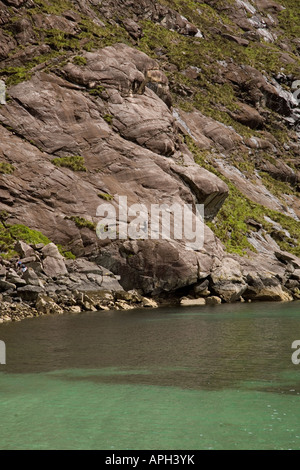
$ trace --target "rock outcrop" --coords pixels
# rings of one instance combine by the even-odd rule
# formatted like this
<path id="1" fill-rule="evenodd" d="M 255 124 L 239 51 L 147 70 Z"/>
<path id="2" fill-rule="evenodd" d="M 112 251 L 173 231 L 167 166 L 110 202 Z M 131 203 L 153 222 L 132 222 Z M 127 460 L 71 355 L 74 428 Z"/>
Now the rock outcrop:
<path id="1" fill-rule="evenodd" d="M 300 182 L 299 105 L 294 87 L 300 77 L 299 41 L 282 4 L 267 0 L 226 2 L 206 1 L 202 3 L 146 0 L 121 0 L 48 2 L 0 1 L 0 75 L 7 83 L 6 104 L 0 105 L 0 223 L 5 227 L 21 223 L 40 232 L 76 256 L 77 260 L 66 260 L 53 242 L 42 247 L 19 241 L 15 249 L 28 268 L 21 276 L 5 259 L 0 267 L 0 290 L 7 296 L 17 293 L 26 302 L 32 302 L 41 313 L 59 313 L 65 304 L 72 309 L 97 309 L 103 300 L 92 301 L 87 292 L 105 290 L 114 293 L 104 306 L 127 306 L 125 297 L 116 299 L 116 293 L 139 288 L 144 295 L 186 297 L 188 301 L 212 304 L 245 300 L 290 300 L 299 298 L 299 234 L 300 204 L 298 195 Z M 196 205 L 204 204 L 204 219 L 200 224 L 204 242 L 199 246 L 191 245 L 186 233 L 181 237 L 170 236 L 153 239 L 149 223 L 141 236 L 100 239 L 96 230 L 101 224 L 100 212 L 109 204 L 117 211 L 118 234 L 124 218 L 124 206 L 119 207 L 120 197 L 127 198 L 127 207 L 142 203 L 144 214 L 150 214 L 154 204 L 170 207 L 170 221 L 175 221 L 171 208 L 190 206 L 195 223 Z M 76 290 L 79 298 L 63 302 L 55 297 Z M 119 283 L 112 275 L 103 277 L 103 269 L 120 277 Z M 3 235 L 3 256 L 9 255 Z"/>
<path id="2" fill-rule="evenodd" d="M 0 323 L 8 321 L 18 321 L 24 318 L 41 315 L 61 314 L 65 312 L 78 313 L 85 311 L 98 311 L 114 309 L 124 309 L 157 307 L 156 301 L 145 297 L 136 291 L 127 292 L 123 290 L 116 276 L 111 272 L 104 268 L 83 258 L 73 260 L 64 258 L 53 243 L 47 244 L 28 245 L 19 241 L 15 246 L 21 252 L 31 253 L 31 257 L 0 261 Z M 51 260 L 51 273 L 44 260 Z M 58 259 L 61 264 L 54 264 Z"/>
<path id="3" fill-rule="evenodd" d="M 186 249 L 184 241 L 152 240 L 122 243 L 118 241 L 103 248 L 94 231 L 78 229 L 69 219 L 78 215 L 97 223 L 96 209 L 102 202 L 99 193 L 104 192 L 112 196 L 112 204 L 117 205 L 117 195 L 126 196 L 131 204 L 142 202 L 150 209 L 151 204 L 204 204 L 206 219 L 214 217 L 226 199 L 228 188 L 219 178 L 196 164 L 187 148 L 180 140 L 172 113 L 159 96 L 146 86 L 155 72 L 161 83 L 167 84 L 166 77 L 159 71 L 155 62 L 144 54 L 121 44 L 95 53 L 86 53 L 87 66 L 83 69 L 70 63 L 62 71 L 64 79 L 53 74 L 38 73 L 30 80 L 10 88 L 11 101 L 0 109 L 0 118 L 5 126 L 15 129 L 15 135 L 1 127 L 1 150 L 17 168 L 9 178 L 4 176 L 6 191 L 13 198 L 0 204 L 0 208 L 10 212 L 10 222 L 24 222 L 25 215 L 32 228 L 41 229 L 41 219 L 44 234 L 70 249 L 77 255 L 92 255 L 99 263 L 120 274 L 126 288 L 142 288 L 147 293 L 173 290 L 196 282 L 200 273 L 209 273 L 216 257 L 221 259 L 224 253 L 221 244 L 206 226 L 202 252 L 192 252 Z M 78 172 L 54 166 L 51 155 L 62 157 L 79 153 L 84 159 L 87 171 Z M 50 277 L 53 272 L 65 273 L 61 257 L 52 255 L 43 260 L 43 269 Z M 103 86 L 105 97 L 94 96 L 89 92 Z M 111 115 L 111 126 L 104 118 Z M 127 251 L 130 256 L 123 255 Z"/>

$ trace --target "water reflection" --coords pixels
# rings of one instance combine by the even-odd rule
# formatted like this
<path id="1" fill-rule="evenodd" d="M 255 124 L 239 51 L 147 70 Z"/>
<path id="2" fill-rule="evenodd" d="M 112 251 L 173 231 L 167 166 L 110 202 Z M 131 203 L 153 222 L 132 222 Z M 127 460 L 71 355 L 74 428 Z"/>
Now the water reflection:
<path id="1" fill-rule="evenodd" d="M 30 373 L 56 371 L 68 381 L 90 381 L 98 383 L 174 386 L 187 389 L 207 389 L 238 388 L 242 382 L 266 383 L 266 390 L 280 392 L 283 386 L 280 377 L 283 372 L 291 372 L 293 389 L 299 392 L 299 382 L 295 383 L 296 366 L 291 363 L 291 344 L 296 339 L 300 339 L 300 304 L 269 304 L 238 304 L 213 307 L 171 308 L 148 310 L 97 312 L 78 315 L 48 316 L 0 326 L 0 338 L 7 344 L 7 364 L 2 370 L 8 373 Z M 78 376 L 62 372 L 71 369 L 86 369 L 94 372 Z"/>

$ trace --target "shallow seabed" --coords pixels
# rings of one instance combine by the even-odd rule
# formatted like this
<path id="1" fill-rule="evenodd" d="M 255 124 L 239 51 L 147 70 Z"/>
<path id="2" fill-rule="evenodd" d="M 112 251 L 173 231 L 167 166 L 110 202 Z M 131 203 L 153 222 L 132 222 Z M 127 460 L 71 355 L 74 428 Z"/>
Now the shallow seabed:
<path id="1" fill-rule="evenodd" d="M 100 312 L 35 318 L 16 323 L 0 325 L 0 339 L 5 341 L 7 349 L 7 365 L 0 365 L 0 449 L 173 449 L 300 449 L 300 366 L 292 363 L 292 342 L 300 337 L 300 302 L 284 304 L 270 303 L 224 305 L 213 307 L 166 308 L 162 309 Z"/>

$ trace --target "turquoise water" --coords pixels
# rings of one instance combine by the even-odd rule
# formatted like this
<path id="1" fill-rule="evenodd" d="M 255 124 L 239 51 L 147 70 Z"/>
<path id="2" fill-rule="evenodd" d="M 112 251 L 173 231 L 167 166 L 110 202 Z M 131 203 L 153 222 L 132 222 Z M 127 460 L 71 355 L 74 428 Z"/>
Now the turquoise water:
<path id="1" fill-rule="evenodd" d="M 5 341 L 7 346 L 7 365 L 0 368 L 0 449 L 135 449 L 195 450 L 200 449 L 300 449 L 300 367 L 291 363 L 292 341 L 300 338 L 300 303 L 288 304 L 259 304 L 210 307 L 107 312 L 76 315 L 50 316 L 0 326 L 0 339 Z"/>

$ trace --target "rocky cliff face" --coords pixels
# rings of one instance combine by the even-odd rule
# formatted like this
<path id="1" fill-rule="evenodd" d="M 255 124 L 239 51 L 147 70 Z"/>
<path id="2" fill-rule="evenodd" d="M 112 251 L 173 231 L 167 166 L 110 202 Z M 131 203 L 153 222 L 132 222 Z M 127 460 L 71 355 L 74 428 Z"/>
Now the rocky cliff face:
<path id="1" fill-rule="evenodd" d="M 138 288 L 147 294 L 180 291 L 198 296 L 207 291 L 229 302 L 242 297 L 253 300 L 291 300 L 300 294 L 298 277 L 293 273 L 299 269 L 300 210 L 299 193 L 299 115 L 296 83 L 300 76 L 298 12 L 296 2 L 286 0 L 280 4 L 270 1 L 165 1 L 143 0 L 38 2 L 36 1 L 0 1 L 0 74 L 7 86 L 6 104 L 0 105 L 0 208 L 4 225 L 22 224 L 42 232 L 50 239 L 78 257 L 85 257 L 121 276 L 121 284 L 126 289 Z M 187 248 L 184 240 L 129 240 L 101 240 L 96 236 L 97 206 L 109 202 L 117 208 L 119 196 L 126 196 L 129 204 L 142 203 L 148 211 L 152 204 L 205 205 L 205 221 L 204 246 L 197 251 Z M 2 252 L 6 251 L 3 235 Z"/>

